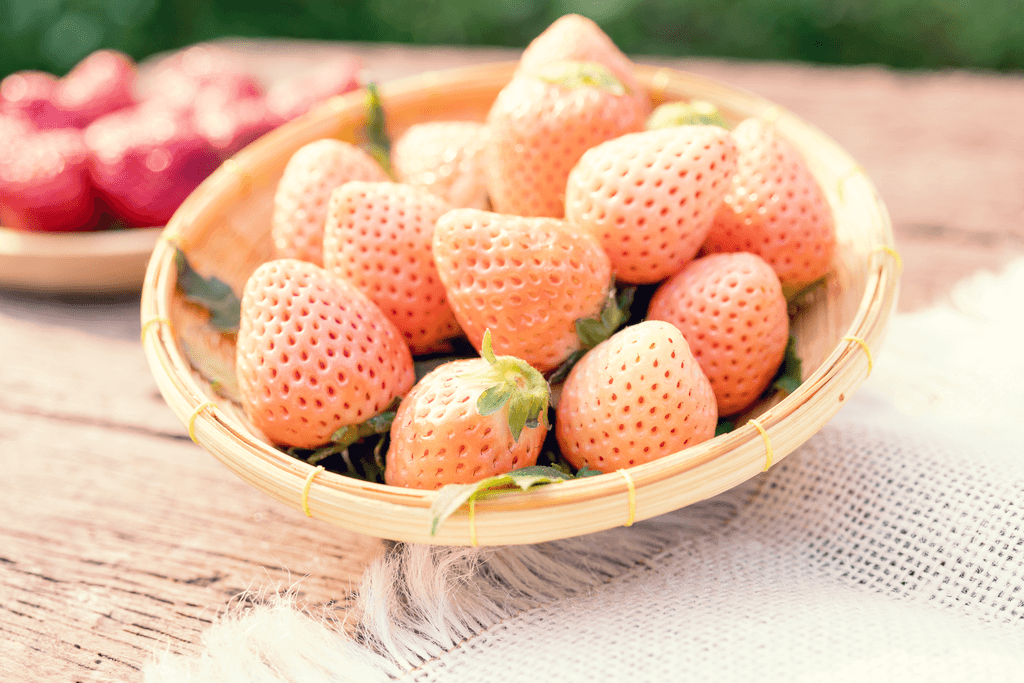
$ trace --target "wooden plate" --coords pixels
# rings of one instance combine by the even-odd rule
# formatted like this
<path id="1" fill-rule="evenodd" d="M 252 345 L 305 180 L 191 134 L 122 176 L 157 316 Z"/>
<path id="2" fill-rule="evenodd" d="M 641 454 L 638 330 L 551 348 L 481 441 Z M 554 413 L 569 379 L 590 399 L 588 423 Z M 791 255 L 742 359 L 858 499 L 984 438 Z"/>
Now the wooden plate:
<path id="1" fill-rule="evenodd" d="M 0 228 L 0 288 L 55 294 L 100 294 L 137 291 L 141 289 L 150 255 L 163 228 L 150 228 L 74 233 L 36 233 Z"/>
<path id="2" fill-rule="evenodd" d="M 273 191 L 291 154 L 303 145 L 326 136 L 354 140 L 366 117 L 362 92 L 336 98 L 310 114 L 263 137 L 209 177 L 179 208 L 155 249 L 142 292 L 143 344 L 156 380 L 166 400 L 201 445 L 244 480 L 273 497 L 316 518 L 358 532 L 403 541 L 443 544 L 503 544 L 532 543 L 598 531 L 671 511 L 715 495 L 752 478 L 796 449 L 828 422 L 868 375 L 896 302 L 899 276 L 888 213 L 863 170 L 841 147 L 817 129 L 765 99 L 698 76 L 673 70 L 638 66 L 637 73 L 655 101 L 702 99 L 716 103 L 731 124 L 749 116 L 769 120 L 804 156 L 832 206 L 836 220 L 838 248 L 826 280 L 794 301 L 792 323 L 803 365 L 803 384 L 792 394 L 763 401 L 749 413 L 758 423 L 741 421 L 733 432 L 627 471 L 629 475 L 608 474 L 559 483 L 479 501 L 473 513 L 458 511 L 432 537 L 430 507 L 438 493 L 380 485 L 321 471 L 276 449 L 249 423 L 238 405 L 218 394 L 218 383 L 198 372 L 189 361 L 197 351 L 229 368 L 233 360 L 233 340 L 230 336 L 197 334 L 194 317 L 176 287 L 175 245 L 182 249 L 201 275 L 218 277 L 240 292 L 249 274 L 272 255 L 269 226 Z M 495 96 L 510 78 L 515 64 L 493 64 L 425 75 L 388 84 L 381 91 L 392 137 L 416 122 L 434 119 L 484 118 Z"/>

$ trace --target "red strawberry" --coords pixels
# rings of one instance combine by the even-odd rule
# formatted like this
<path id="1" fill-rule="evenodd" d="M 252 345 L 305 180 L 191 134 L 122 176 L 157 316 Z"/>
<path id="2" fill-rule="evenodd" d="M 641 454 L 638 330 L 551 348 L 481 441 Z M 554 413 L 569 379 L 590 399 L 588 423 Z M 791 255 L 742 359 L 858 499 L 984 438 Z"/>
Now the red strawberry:
<path id="1" fill-rule="evenodd" d="M 54 75 L 38 71 L 21 71 L 12 74 L 0 81 L 0 112 L 10 115 L 24 117 L 40 128 L 45 129 L 66 127 L 64 116 L 54 102 L 54 94 L 58 80 Z"/>
<path id="2" fill-rule="evenodd" d="M 197 130 L 217 151 L 221 158 L 229 158 L 250 143 L 280 125 L 284 120 L 270 111 L 264 99 L 255 97 L 239 98 L 229 92 L 217 87 L 207 87 L 199 93 L 194 104 L 192 115 Z"/>
<path id="3" fill-rule="evenodd" d="M 607 473 L 652 461 L 714 437 L 717 420 L 716 404 L 711 385 L 692 355 L 682 334 L 670 324 L 659 321 L 646 321 L 623 329 L 585 354 L 569 374 L 559 399 L 556 414 L 556 436 L 564 457 L 575 468 L 587 467 Z"/>
<path id="4" fill-rule="evenodd" d="M 322 265 L 324 228 L 331 192 L 337 187 L 351 180 L 388 181 L 387 175 L 372 157 L 354 145 L 335 139 L 322 139 L 306 145 L 295 152 L 289 161 L 280 180 L 275 193 L 271 229 L 275 253 L 280 258 L 296 258 Z"/>
<path id="5" fill-rule="evenodd" d="M 787 306 L 778 277 L 769 264 L 754 254 L 737 252 L 711 255 L 698 259 L 660 286 L 650 302 L 647 318 L 669 322 L 680 330 L 712 385 L 721 415 L 731 415 L 748 407 L 765 391 L 783 361 L 788 338 L 788 321 Z"/>
<path id="6" fill-rule="evenodd" d="M 829 268 L 835 244 L 834 221 L 830 206 L 802 158 L 790 144 L 777 135 L 772 126 L 756 119 L 747 119 L 732 131 L 738 150 L 737 170 L 704 245 L 707 252 L 749 251 L 759 255 L 772 265 L 786 289 L 798 289 L 824 276 Z"/>
<path id="7" fill-rule="evenodd" d="M 111 50 L 101 50 L 92 53 L 80 62 L 64 77 L 58 82 L 54 92 L 54 103 L 64 114 L 68 126 L 83 128 L 102 116 L 135 104 L 134 88 L 136 76 L 135 64 L 127 55 Z"/>
<path id="8" fill-rule="evenodd" d="M 618 280 L 636 284 L 657 282 L 682 269 L 698 252 L 710 228 L 736 166 L 736 147 L 727 130 L 714 126 L 683 126 L 629 134 L 601 144 L 587 151 L 569 174 L 566 191 L 565 219 L 570 223 L 596 236 L 609 256 Z"/>
<path id="9" fill-rule="evenodd" d="M 510 216 L 472 209 L 455 209 L 440 217 L 435 227 L 433 241 L 434 258 L 450 304 L 463 330 L 476 348 L 480 350 L 485 330 L 492 330 L 496 352 L 517 356 L 544 373 L 552 369 L 581 347 L 574 325 L 576 319 L 595 317 L 601 312 L 611 280 L 610 262 L 594 238 L 557 219 Z"/>
<path id="10" fill-rule="evenodd" d="M 117 216 L 132 225 L 143 226 L 164 225 L 180 204 L 220 163 L 219 157 L 210 145 L 195 129 L 189 118 L 182 112 L 164 109 L 150 104 L 112 113 L 96 121 L 85 130 L 85 141 L 93 157 L 92 178 L 95 185 Z"/>
<path id="11" fill-rule="evenodd" d="M 0 145 L 0 225 L 31 231 L 68 231 L 93 228 L 94 209 L 93 194 L 89 178 L 89 156 L 79 131 L 71 129 L 34 132 L 26 130 L 18 137 L 8 136 Z"/>
<path id="12" fill-rule="evenodd" d="M 4 113 L 0 112 L 0 147 L 15 143 L 21 139 L 38 132 L 37 127 L 26 117 L 20 112 L 15 111 L 11 113 Z"/>
<path id="13" fill-rule="evenodd" d="M 485 209 L 489 207 L 483 157 L 488 128 L 482 123 L 466 121 L 436 121 L 416 124 L 407 129 L 392 145 L 390 160 L 394 174 L 400 182 L 423 187 L 448 201 L 452 207 Z"/>
<path id="14" fill-rule="evenodd" d="M 650 109 L 649 98 L 645 90 L 635 78 L 633 64 L 594 21 L 576 14 L 561 16 L 531 42 L 522 53 L 516 74 L 536 73 L 549 64 L 566 61 L 598 63 L 606 67 L 638 100 L 645 111 Z"/>
<path id="15" fill-rule="evenodd" d="M 500 91 L 488 115 L 487 123 L 490 133 L 486 149 L 487 182 L 492 205 L 497 212 L 516 215 L 561 217 L 564 213 L 566 179 L 571 169 L 587 149 L 626 133 L 643 129 L 645 112 L 635 99 L 629 96 L 620 82 L 604 67 L 593 63 L 559 62 L 544 67 L 537 73 L 516 77 Z"/>
<path id="16" fill-rule="evenodd" d="M 377 304 L 399 330 L 415 355 L 438 349 L 438 343 L 461 333 L 432 260 L 431 244 L 435 221 L 450 208 L 445 201 L 422 188 L 397 183 L 352 181 L 335 189 L 331 196 L 324 232 L 324 264 L 326 269 L 355 285 Z"/>
<path id="17" fill-rule="evenodd" d="M 148 101 L 159 101 L 164 108 L 190 109 L 201 92 L 211 88 L 221 91 L 229 100 L 260 98 L 264 95 L 264 88 L 255 75 L 249 72 L 239 56 L 226 49 L 212 45 L 200 44 L 184 50 L 162 60 L 153 68 L 152 75 L 142 83 L 143 96 Z"/>
<path id="18" fill-rule="evenodd" d="M 312 448 L 328 443 L 332 434 L 345 425 L 360 424 L 385 409 L 414 384 L 414 371 L 411 356 L 397 329 L 384 317 L 383 313 L 356 288 L 308 262 L 288 259 L 268 261 L 257 268 L 246 283 L 241 304 L 241 316 L 236 348 L 236 369 L 243 406 L 250 420 L 276 445 Z"/>
<path id="19" fill-rule="evenodd" d="M 267 105 L 272 112 L 284 120 L 290 120 L 305 113 L 321 102 L 335 95 L 341 95 L 359 88 L 362 64 L 356 59 L 348 55 L 331 59 L 321 63 L 314 69 L 295 78 L 279 82 L 269 89 L 267 96 Z"/>
<path id="20" fill-rule="evenodd" d="M 493 356 L 486 336 L 482 348 L 484 358 L 448 362 L 427 374 L 402 401 L 392 425 L 390 446 L 386 458 L 385 482 L 390 485 L 434 490 L 448 484 L 465 484 L 536 464 L 547 432 L 545 421 L 549 395 L 547 383 L 537 371 L 521 360 L 510 356 Z"/>

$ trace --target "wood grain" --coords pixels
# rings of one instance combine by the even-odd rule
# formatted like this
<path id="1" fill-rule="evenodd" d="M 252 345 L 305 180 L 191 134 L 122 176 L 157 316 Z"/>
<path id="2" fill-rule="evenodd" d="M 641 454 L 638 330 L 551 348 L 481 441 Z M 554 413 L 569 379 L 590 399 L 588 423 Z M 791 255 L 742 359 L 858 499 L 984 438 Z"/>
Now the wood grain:
<path id="1" fill-rule="evenodd" d="M 296 589 L 298 599 L 315 611 L 342 602 L 367 562 L 382 549 L 379 540 L 334 529 L 281 506 L 241 482 L 194 444 L 157 394 L 138 343 L 108 340 L 0 317 L 0 357 L 20 359 L 3 365 L 0 384 L 6 390 L 0 405 L 0 467 L 5 485 L 0 504 L 0 680 L 138 680 L 138 668 L 157 651 L 187 652 L 194 648 L 204 627 L 229 602 L 246 590 L 273 587 Z"/>
<path id="2" fill-rule="evenodd" d="M 192 652 L 209 621 L 244 589 L 297 583 L 301 597 L 314 608 L 340 606 L 366 563 L 383 549 L 380 542 L 308 519 L 248 487 L 186 438 L 185 429 L 160 399 L 139 345 L 138 301 L 132 296 L 66 299 L 0 292 L 0 629 L 0 681 L 136 681 L 153 651 Z M 980 268 L 995 269 L 1024 253 L 1024 132 L 1012 125 L 1014 113 L 1024 111 L 1024 77 L 966 73 L 900 73 L 874 67 L 848 69 L 708 60 L 647 60 L 717 78 L 772 99 L 831 135 L 864 166 L 889 208 L 905 263 L 900 309 L 912 310 L 944 298 L 955 280 Z M 232 41 L 231 45 L 273 80 L 336 51 L 356 51 L 380 81 L 424 71 L 515 58 L 511 51 Z"/>

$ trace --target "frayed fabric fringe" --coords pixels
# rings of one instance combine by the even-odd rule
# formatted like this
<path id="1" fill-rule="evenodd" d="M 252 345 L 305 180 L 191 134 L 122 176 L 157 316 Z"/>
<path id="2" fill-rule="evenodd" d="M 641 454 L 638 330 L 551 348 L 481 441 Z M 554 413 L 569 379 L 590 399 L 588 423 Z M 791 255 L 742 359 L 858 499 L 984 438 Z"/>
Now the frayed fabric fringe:
<path id="1" fill-rule="evenodd" d="M 345 625 L 300 611 L 290 593 L 249 594 L 228 610 L 204 634 L 199 656 L 160 655 L 144 670 L 146 683 L 359 683 L 390 680 L 454 649 L 461 643 L 509 617 L 554 600 L 579 594 L 645 569 L 648 562 L 687 539 L 722 529 L 750 497 L 756 484 L 756 479 L 710 500 L 630 527 L 535 545 L 482 548 L 442 547 L 400 543 L 392 546 L 366 570 Z"/>

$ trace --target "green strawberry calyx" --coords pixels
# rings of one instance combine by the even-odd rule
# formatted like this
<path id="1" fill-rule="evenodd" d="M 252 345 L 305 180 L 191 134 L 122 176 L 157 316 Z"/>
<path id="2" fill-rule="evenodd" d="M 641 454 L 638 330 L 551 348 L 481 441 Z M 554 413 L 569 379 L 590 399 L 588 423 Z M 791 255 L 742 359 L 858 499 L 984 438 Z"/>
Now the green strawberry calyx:
<path id="1" fill-rule="evenodd" d="M 592 87 L 617 96 L 624 96 L 630 92 L 626 87 L 608 68 L 601 64 L 592 62 L 562 61 L 546 65 L 537 72 L 537 77 L 545 82 L 561 86 L 568 89 L 576 89 L 584 87 Z"/>
<path id="2" fill-rule="evenodd" d="M 557 384 L 565 380 L 569 372 L 585 353 L 610 337 L 629 320 L 631 307 L 636 290 L 633 286 L 622 287 L 617 290 L 613 285 L 609 288 L 606 300 L 598 316 L 591 318 L 580 318 L 575 321 L 575 329 L 582 348 L 572 353 L 550 376 L 548 381 L 552 384 Z"/>
<path id="3" fill-rule="evenodd" d="M 489 416 L 507 406 L 508 425 L 513 437 L 517 442 L 524 428 L 535 428 L 545 420 L 550 394 L 549 385 L 541 373 L 524 361 L 513 356 L 495 356 L 492 346 L 490 330 L 485 330 L 480 355 L 490 364 L 490 368 L 479 376 L 478 380 L 491 385 L 481 393 L 477 403 L 477 411 L 482 416 Z"/>
<path id="4" fill-rule="evenodd" d="M 494 496 L 527 491 L 537 486 L 556 483 L 598 475 L 599 471 L 589 469 L 585 467 L 574 475 L 549 466 L 534 465 L 486 478 L 472 484 L 449 484 L 441 488 L 437 497 L 430 507 L 432 519 L 430 535 L 436 535 L 438 529 L 443 522 L 468 502 L 471 517 L 475 514 L 475 502 Z"/>
<path id="5" fill-rule="evenodd" d="M 694 100 L 689 102 L 669 102 L 658 106 L 649 116 L 646 123 L 646 129 L 653 130 L 688 125 L 713 125 L 728 129 L 726 121 L 717 108 L 711 103 L 700 100 Z"/>

